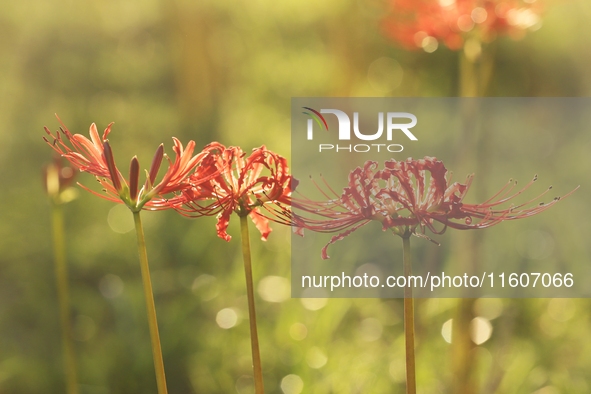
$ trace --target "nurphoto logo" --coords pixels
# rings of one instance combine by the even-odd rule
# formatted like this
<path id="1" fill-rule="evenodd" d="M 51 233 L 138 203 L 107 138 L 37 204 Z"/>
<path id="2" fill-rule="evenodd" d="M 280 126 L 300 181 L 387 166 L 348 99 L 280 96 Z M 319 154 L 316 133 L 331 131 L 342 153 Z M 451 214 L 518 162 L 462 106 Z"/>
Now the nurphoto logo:
<path id="1" fill-rule="evenodd" d="M 375 141 L 381 138 L 385 128 L 387 141 L 392 141 L 394 132 L 401 131 L 406 137 L 412 141 L 418 140 L 414 134 L 409 130 L 417 125 L 417 117 L 411 113 L 403 112 L 387 112 L 384 116 L 384 112 L 377 113 L 378 121 L 378 130 L 372 134 L 365 134 L 360 131 L 359 120 L 359 112 L 353 112 L 353 133 L 356 138 L 363 141 Z M 302 113 L 310 117 L 307 121 L 307 140 L 313 140 L 314 136 L 314 123 L 322 130 L 329 131 L 329 125 L 323 114 L 331 114 L 335 116 L 338 123 L 338 141 L 347 141 L 351 140 L 351 119 L 345 112 L 337 109 L 321 109 L 318 111 L 309 107 L 301 107 L 306 110 Z M 337 145 L 331 144 L 319 144 L 319 152 L 328 151 L 368 152 L 374 150 L 378 152 L 383 148 L 389 152 L 402 152 L 403 146 L 399 144 L 379 144 L 375 143 L 373 144 Z"/>

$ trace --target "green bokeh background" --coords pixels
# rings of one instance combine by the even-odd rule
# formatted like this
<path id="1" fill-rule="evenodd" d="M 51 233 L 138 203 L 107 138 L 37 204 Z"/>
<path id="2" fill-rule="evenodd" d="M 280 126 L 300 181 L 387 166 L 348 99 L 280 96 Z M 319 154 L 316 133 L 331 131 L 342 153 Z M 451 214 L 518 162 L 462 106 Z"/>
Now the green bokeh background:
<path id="1" fill-rule="evenodd" d="M 272 1 L 259 0 L 243 3 L 224 1 L 29 1 L 0 3 L 0 182 L 5 186 L 0 198 L 0 393 L 64 393 L 58 313 L 52 256 L 49 202 L 42 189 L 41 167 L 52 159 L 52 151 L 42 142 L 43 125 L 57 129 L 56 112 L 72 131 L 86 134 L 91 121 L 101 129 L 115 121 L 110 140 L 122 169 L 135 153 L 145 168 L 158 144 L 164 141 L 170 154 L 172 135 L 201 147 L 213 140 L 248 150 L 263 144 L 288 158 L 290 151 L 290 97 L 300 96 L 458 96 L 460 55 L 441 47 L 432 54 L 402 51 L 379 32 L 386 4 L 378 0 Z M 467 308 L 457 299 L 417 300 L 417 336 L 418 386 L 421 393 L 458 393 L 459 382 L 479 393 L 587 393 L 591 391 L 591 324 L 588 300 L 477 300 Z M 268 393 L 401 393 L 405 390 L 401 300 L 359 299 L 302 300 L 285 298 L 290 276 L 289 229 L 277 226 L 265 244 L 252 237 L 258 313 L 265 381 Z M 252 393 L 252 377 L 245 292 L 236 216 L 229 229 L 234 238 L 229 244 L 215 236 L 215 217 L 190 221 L 171 211 L 144 214 L 169 393 Z M 156 392 L 134 232 L 125 232 L 132 215 L 81 190 L 77 199 L 65 207 L 74 333 L 82 394 Z M 591 90 L 591 36 L 586 32 L 591 19 L 591 4 L 586 0 L 550 2 L 541 29 L 518 41 L 500 38 L 484 50 L 494 53 L 494 70 L 486 96 L 588 96 Z M 494 329 L 489 340 L 478 346 L 449 345 L 441 335 L 442 327 L 450 318 L 469 321 L 477 315 L 488 319 Z M 228 307 L 239 317 L 235 326 L 224 330 L 215 322 L 219 312 Z M 385 57 L 392 72 L 375 72 L 374 61 Z M 545 179 L 562 179 L 558 166 Z M 83 173 L 77 179 L 87 185 L 95 182 Z M 525 158 L 507 157 L 517 166 Z M 456 374 L 462 367 L 468 378 Z"/>

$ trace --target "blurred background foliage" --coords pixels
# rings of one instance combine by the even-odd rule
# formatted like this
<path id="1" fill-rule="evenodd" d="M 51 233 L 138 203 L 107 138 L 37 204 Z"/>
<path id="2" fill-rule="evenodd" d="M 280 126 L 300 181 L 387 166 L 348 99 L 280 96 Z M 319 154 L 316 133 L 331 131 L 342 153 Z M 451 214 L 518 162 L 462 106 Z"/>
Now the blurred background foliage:
<path id="1" fill-rule="evenodd" d="M 41 140 L 43 125 L 57 129 L 56 112 L 72 131 L 86 134 L 91 121 L 101 128 L 116 121 L 110 140 L 121 168 L 136 153 L 145 168 L 158 144 L 164 141 L 170 154 L 171 137 L 196 141 L 199 148 L 213 140 L 250 149 L 263 144 L 289 158 L 290 97 L 299 96 L 458 96 L 460 56 L 442 46 L 432 53 L 403 50 L 382 35 L 382 18 L 389 12 L 386 0 L 268 1 L 118 1 L 26 0 L 0 3 L 0 117 L 1 121 L 0 180 L 6 189 L 0 195 L 0 393 L 58 393 L 64 391 L 58 313 L 51 247 L 49 203 L 42 187 L 41 167 L 52 159 L 52 152 Z M 253 239 L 254 266 L 265 382 L 268 393 L 403 393 L 404 367 L 401 300 L 359 299 L 289 299 L 289 229 L 276 227 L 266 244 Z M 169 393 L 252 393 L 251 367 L 245 291 L 236 220 L 229 227 L 235 239 L 229 244 L 216 237 L 214 217 L 190 221 L 171 211 L 144 214 Z M 591 355 L 589 301 L 573 299 L 538 300 L 475 299 L 464 316 L 476 316 L 470 347 L 461 351 L 449 344 L 450 322 L 461 310 L 461 301 L 453 299 L 417 300 L 418 384 L 421 393 L 453 393 L 457 376 L 449 367 L 455 358 L 472 361 L 463 365 L 476 393 L 590 393 Z M 65 207 L 74 333 L 82 394 L 156 392 L 131 216 L 126 210 L 81 191 L 77 199 Z M 486 48 L 493 54 L 493 71 L 485 96 L 588 96 L 591 90 L 591 36 L 586 31 L 591 18 L 591 4 L 586 0 L 548 2 L 542 28 L 516 41 L 501 37 Z M 584 154 L 589 139 L 572 148 Z M 91 185 L 94 181 L 83 173 L 77 180 Z M 560 179 L 559 167 L 545 179 Z M 518 167 L 522 157 L 507 157 Z M 470 352 L 471 358 L 459 357 L 457 351 Z"/>

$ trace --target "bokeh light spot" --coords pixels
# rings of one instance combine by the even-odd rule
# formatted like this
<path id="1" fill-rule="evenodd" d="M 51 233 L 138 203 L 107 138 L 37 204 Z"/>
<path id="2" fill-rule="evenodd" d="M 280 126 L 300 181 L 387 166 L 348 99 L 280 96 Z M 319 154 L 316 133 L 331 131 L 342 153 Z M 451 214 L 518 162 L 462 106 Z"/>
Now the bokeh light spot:
<path id="1" fill-rule="evenodd" d="M 573 318 L 576 312 L 576 308 L 572 300 L 573 299 L 560 298 L 556 298 L 549 301 L 547 308 L 547 312 L 550 317 L 554 320 L 558 322 L 565 322 Z"/>
<path id="2" fill-rule="evenodd" d="M 500 316 L 503 312 L 504 307 L 502 299 L 490 298 L 480 298 L 475 301 L 474 306 L 474 312 L 477 316 L 481 316 L 489 320 L 492 320 Z"/>
<path id="3" fill-rule="evenodd" d="M 207 274 L 203 274 L 195 278 L 191 287 L 194 294 L 198 296 L 203 301 L 207 301 L 211 300 L 216 297 L 219 293 L 219 289 L 217 285 L 216 277 Z"/>
<path id="4" fill-rule="evenodd" d="M 472 61 L 475 61 L 481 56 L 482 52 L 482 47 L 480 41 L 472 38 L 466 40 L 464 47 L 464 52 L 467 58 Z M 471 218 L 466 218 L 469 219 L 471 224 Z M 467 219 L 467 223 L 469 224 L 468 221 Z"/>
<path id="5" fill-rule="evenodd" d="M 216 322 L 220 328 L 224 329 L 228 329 L 233 327 L 237 324 L 238 320 L 238 314 L 234 309 L 230 308 L 224 308 L 217 313 L 216 318 Z"/>
<path id="6" fill-rule="evenodd" d="M 308 331 L 307 327 L 303 324 L 298 322 L 291 325 L 290 330 L 289 328 L 289 333 L 292 339 L 299 341 L 303 340 L 307 337 Z"/>
<path id="7" fill-rule="evenodd" d="M 122 234 L 126 233 L 132 230 L 134 226 L 133 218 L 130 212 L 126 206 L 118 204 L 110 209 L 107 217 L 107 221 L 109 226 L 114 232 Z"/>
<path id="8" fill-rule="evenodd" d="M 254 389 L 254 379 L 250 376 L 246 375 L 242 375 L 241 377 L 236 380 L 235 387 L 237 393 L 240 394 L 252 394 L 255 392 Z"/>
<path id="9" fill-rule="evenodd" d="M 450 7 L 456 4 L 456 0 L 440 0 L 438 1 L 440 6 L 445 8 L 446 7 Z"/>
<path id="10" fill-rule="evenodd" d="M 381 321 L 375 318 L 366 318 L 361 322 L 360 327 L 360 332 L 362 340 L 369 342 L 376 341 L 382 336 L 383 328 Z"/>
<path id="11" fill-rule="evenodd" d="M 476 317 L 471 321 L 470 326 L 470 336 L 472 340 L 476 345 L 480 345 L 487 341 L 492 336 L 493 328 L 489 320 L 483 317 Z"/>
<path id="12" fill-rule="evenodd" d="M 327 363 L 328 359 L 326 355 L 317 347 L 313 347 L 308 350 L 306 357 L 306 361 L 309 367 L 316 369 L 322 368 Z"/>
<path id="13" fill-rule="evenodd" d="M 436 38 L 431 36 L 427 36 L 422 40 L 421 45 L 424 51 L 428 53 L 432 53 L 437 50 L 438 46 L 439 46 L 438 42 Z"/>
<path id="14" fill-rule="evenodd" d="M 458 18 L 457 23 L 459 29 L 464 32 L 468 32 L 473 29 L 474 25 L 474 22 L 471 16 L 467 15 L 463 15 Z"/>
<path id="15" fill-rule="evenodd" d="M 280 387 L 284 394 L 298 394 L 302 392 L 304 385 L 303 380 L 299 376 L 294 374 L 291 374 L 284 377 L 281 381 Z"/>
<path id="16" fill-rule="evenodd" d="M 428 37 L 429 37 L 427 33 L 423 31 L 418 31 L 414 36 L 414 41 L 417 47 L 422 47 L 423 40 Z"/>
<path id="17" fill-rule="evenodd" d="M 381 93 L 388 93 L 399 87 L 403 78 L 403 70 L 399 62 L 392 58 L 386 57 L 380 57 L 372 62 L 368 68 L 367 78 L 370 85 L 373 89 Z"/>
<path id="18" fill-rule="evenodd" d="M 302 294 L 302 298 L 300 300 L 302 304 L 306 309 L 314 311 L 319 310 L 325 307 L 328 301 L 328 298 L 319 298 L 322 297 L 326 297 L 326 293 L 324 289 L 306 288 L 308 289 L 303 290 Z"/>
<path id="19" fill-rule="evenodd" d="M 119 276 L 112 274 L 108 274 L 101 278 L 98 286 L 100 292 L 102 296 L 108 299 L 113 299 L 119 296 L 123 293 L 124 287 L 124 283 Z"/>
<path id="20" fill-rule="evenodd" d="M 474 23 L 478 23 L 477 24 L 485 22 L 488 16 L 488 15 L 487 11 L 483 8 L 481 7 L 477 7 L 473 9 L 471 13 L 471 17 Z"/>
<path id="21" fill-rule="evenodd" d="M 452 333 L 453 319 L 449 319 L 442 325 L 441 334 L 444 340 L 448 343 L 452 343 Z"/>
<path id="22" fill-rule="evenodd" d="M 389 373 L 392 380 L 393 381 L 397 383 L 401 383 L 405 381 L 406 376 L 405 375 L 406 368 L 405 363 L 401 360 L 395 360 L 390 363 L 389 368 Z"/>
<path id="23" fill-rule="evenodd" d="M 278 276 L 267 276 L 260 280 L 258 287 L 258 292 L 261 298 L 266 301 L 271 302 L 278 303 L 282 302 L 286 300 L 290 297 L 291 292 L 290 283 L 286 278 Z"/>

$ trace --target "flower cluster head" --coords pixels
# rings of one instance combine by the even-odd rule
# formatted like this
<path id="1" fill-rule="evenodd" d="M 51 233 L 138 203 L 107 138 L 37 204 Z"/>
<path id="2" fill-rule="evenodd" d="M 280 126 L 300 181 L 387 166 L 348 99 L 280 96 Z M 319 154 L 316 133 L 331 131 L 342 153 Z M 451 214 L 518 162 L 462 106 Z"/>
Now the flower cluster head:
<path id="1" fill-rule="evenodd" d="M 164 152 L 162 143 L 157 149 L 150 168 L 146 175 L 145 183 L 140 187 L 139 179 L 140 171 L 138 159 L 134 156 L 130 163 L 129 179 L 125 179 L 117 167 L 111 147 L 107 137 L 111 131 L 112 123 L 107 126 L 101 137 L 94 122 L 90 127 L 90 139 L 78 134 L 72 134 L 62 122 L 62 128 L 54 134 L 45 126 L 45 130 L 51 139 L 44 137 L 45 141 L 59 154 L 80 170 L 94 175 L 103 188 L 104 194 L 100 194 L 81 185 L 85 189 L 105 199 L 116 202 L 123 202 L 133 211 L 138 211 L 143 208 L 150 209 L 164 209 L 169 208 L 167 201 L 162 195 L 179 191 L 190 186 L 188 179 L 189 175 L 207 154 L 206 150 L 194 156 L 195 143 L 191 140 L 185 149 L 179 140 L 173 137 L 175 160 L 171 161 Z M 168 167 L 160 182 L 155 182 L 164 158 L 168 161 Z"/>
<path id="2" fill-rule="evenodd" d="M 378 169 L 378 163 L 369 161 L 350 172 L 348 185 L 339 196 L 330 187 L 320 188 L 328 200 L 324 201 L 316 201 L 306 198 L 293 199 L 292 205 L 299 210 L 295 222 L 300 227 L 319 232 L 338 232 L 322 250 L 322 258 L 328 258 L 327 249 L 330 244 L 340 240 L 371 221 L 380 221 L 384 230 L 391 229 L 394 233 L 404 237 L 415 235 L 426 238 L 426 228 L 435 234 L 442 234 L 449 228 L 465 230 L 487 228 L 506 220 L 519 219 L 535 215 L 549 208 L 559 201 L 559 196 L 547 203 L 539 201 L 552 187 L 532 199 L 520 204 L 505 205 L 524 192 L 537 180 L 537 176 L 522 188 L 515 191 L 517 183 L 511 180 L 489 199 L 479 204 L 468 204 L 463 202 L 471 184 L 473 175 L 468 176 L 465 183 L 451 182 L 443 162 L 432 157 L 416 160 L 410 158 L 405 161 L 387 160 L 382 169 Z"/>
<path id="3" fill-rule="evenodd" d="M 186 216 L 192 217 L 209 216 L 217 216 L 217 235 L 228 242 L 232 237 L 226 232 L 232 212 L 242 216 L 250 216 L 264 241 L 270 233 L 269 219 L 284 224 L 291 224 L 289 205 L 293 180 L 290 175 L 286 159 L 262 146 L 253 150 L 248 158 L 240 147 L 228 147 L 215 142 L 207 146 L 208 153 L 203 162 L 207 164 L 202 167 L 215 174 L 205 182 L 193 182 L 193 186 L 184 190 L 175 198 L 169 200 L 169 204 Z M 188 179 L 204 179 L 204 174 L 197 172 Z"/>
<path id="4" fill-rule="evenodd" d="M 385 19 L 384 26 L 386 34 L 408 50 L 421 48 L 428 52 L 433 52 L 441 42 L 452 50 L 460 50 L 467 39 L 474 38 L 481 42 L 489 42 L 493 40 L 499 35 L 507 35 L 516 39 L 522 37 L 528 29 L 533 30 L 540 27 L 542 9 L 541 0 L 390 0 L 391 8 L 391 15 Z"/>

